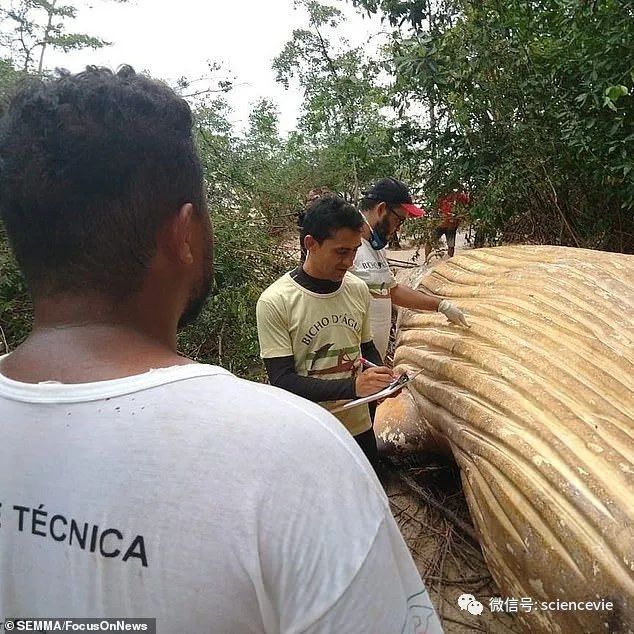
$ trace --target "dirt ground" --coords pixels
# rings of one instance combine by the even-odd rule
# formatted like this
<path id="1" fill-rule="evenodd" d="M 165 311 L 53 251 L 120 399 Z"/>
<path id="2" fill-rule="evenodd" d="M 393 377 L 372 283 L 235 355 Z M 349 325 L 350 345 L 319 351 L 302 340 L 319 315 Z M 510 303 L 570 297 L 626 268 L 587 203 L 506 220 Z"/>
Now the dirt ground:
<path id="1" fill-rule="evenodd" d="M 400 268 L 399 263 L 407 266 L 413 264 L 420 265 L 424 264 L 424 248 L 417 249 L 410 244 L 404 239 L 400 240 L 402 248 L 398 249 L 387 248 L 387 257 L 390 262 L 396 269 Z M 446 244 L 444 236 L 441 240 L 440 247 L 430 253 L 430 260 L 428 264 L 433 267 L 443 260 L 447 259 Z M 471 248 L 468 242 L 469 235 L 465 232 L 458 232 L 456 236 L 455 253 L 458 254 L 462 249 Z"/>
<path id="2" fill-rule="evenodd" d="M 382 479 L 393 513 L 431 597 L 447 634 L 465 634 L 473 632 L 487 632 L 495 634 L 519 633 L 521 629 L 510 614 L 489 612 L 489 598 L 500 595 L 483 559 L 479 545 L 463 528 L 472 526 L 456 466 L 432 456 L 409 456 L 410 464 L 400 464 L 397 472 L 389 473 Z M 470 593 L 485 606 L 481 615 L 473 615 L 459 608 L 458 599 L 462 593 Z M 405 473 L 439 506 L 458 518 L 458 522 L 448 517 L 413 491 L 396 473 Z"/>

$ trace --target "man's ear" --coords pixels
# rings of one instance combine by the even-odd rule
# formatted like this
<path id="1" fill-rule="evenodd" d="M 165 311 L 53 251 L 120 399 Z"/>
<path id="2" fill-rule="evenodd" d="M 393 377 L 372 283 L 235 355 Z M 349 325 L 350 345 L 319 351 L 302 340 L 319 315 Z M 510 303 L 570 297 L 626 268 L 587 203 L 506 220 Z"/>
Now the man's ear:
<path id="1" fill-rule="evenodd" d="M 194 206 L 190 203 L 185 203 L 179 210 L 168 222 L 164 236 L 165 244 L 170 258 L 172 258 L 182 264 L 189 265 L 194 262 L 194 249 L 193 244 L 196 227 L 194 220 Z"/>
<path id="2" fill-rule="evenodd" d="M 311 235 L 307 235 L 304 239 L 304 245 L 307 250 L 309 250 L 314 247 L 319 245 L 319 244 Z"/>
<path id="3" fill-rule="evenodd" d="M 383 202 L 378 203 L 378 204 L 375 208 L 376 213 L 377 215 L 377 219 L 380 220 L 388 213 L 387 203 L 383 201 Z"/>

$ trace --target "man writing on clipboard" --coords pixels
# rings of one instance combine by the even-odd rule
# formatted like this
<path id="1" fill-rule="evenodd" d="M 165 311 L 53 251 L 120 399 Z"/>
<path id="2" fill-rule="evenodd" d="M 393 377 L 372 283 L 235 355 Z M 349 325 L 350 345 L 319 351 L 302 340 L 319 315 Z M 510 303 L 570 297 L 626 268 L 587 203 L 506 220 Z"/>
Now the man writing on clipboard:
<path id="1" fill-rule="evenodd" d="M 346 410 L 333 412 L 346 402 L 381 391 L 396 378 L 390 369 L 384 366 L 372 340 L 369 312 L 370 295 L 366 284 L 348 272 L 360 245 L 364 219 L 355 208 L 339 197 L 328 197 L 315 201 L 307 211 L 302 227 L 301 236 L 308 255 L 304 264 L 284 275 L 265 290 L 259 298 L 256 311 L 260 350 L 271 384 L 318 403 L 334 413 L 353 436 L 372 464 L 377 463 L 377 448 L 367 403 Z M 361 372 L 360 353 L 369 361 L 377 366 Z"/>

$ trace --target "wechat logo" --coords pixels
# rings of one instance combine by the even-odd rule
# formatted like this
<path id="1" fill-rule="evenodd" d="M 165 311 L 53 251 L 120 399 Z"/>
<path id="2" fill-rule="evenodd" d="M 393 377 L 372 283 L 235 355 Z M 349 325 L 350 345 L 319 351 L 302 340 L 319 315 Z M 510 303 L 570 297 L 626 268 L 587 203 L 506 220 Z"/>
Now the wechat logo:
<path id="1" fill-rule="evenodd" d="M 461 610 L 467 610 L 470 614 L 474 615 L 478 615 L 482 614 L 483 610 L 483 604 L 477 600 L 472 594 L 462 593 L 458 599 L 458 604 Z"/>

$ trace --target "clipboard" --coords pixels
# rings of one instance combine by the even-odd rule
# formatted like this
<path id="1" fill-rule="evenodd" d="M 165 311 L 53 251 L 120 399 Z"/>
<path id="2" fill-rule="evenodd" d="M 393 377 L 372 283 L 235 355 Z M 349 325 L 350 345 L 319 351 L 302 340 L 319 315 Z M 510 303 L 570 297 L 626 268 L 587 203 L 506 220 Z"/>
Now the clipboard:
<path id="1" fill-rule="evenodd" d="M 422 369 L 409 376 L 405 373 L 404 373 L 385 388 L 382 390 L 373 394 L 350 401 L 331 410 L 331 413 L 335 413 L 347 410 L 363 404 L 386 398 L 398 392 L 408 385 L 414 378 L 420 374 L 423 370 Z"/>

